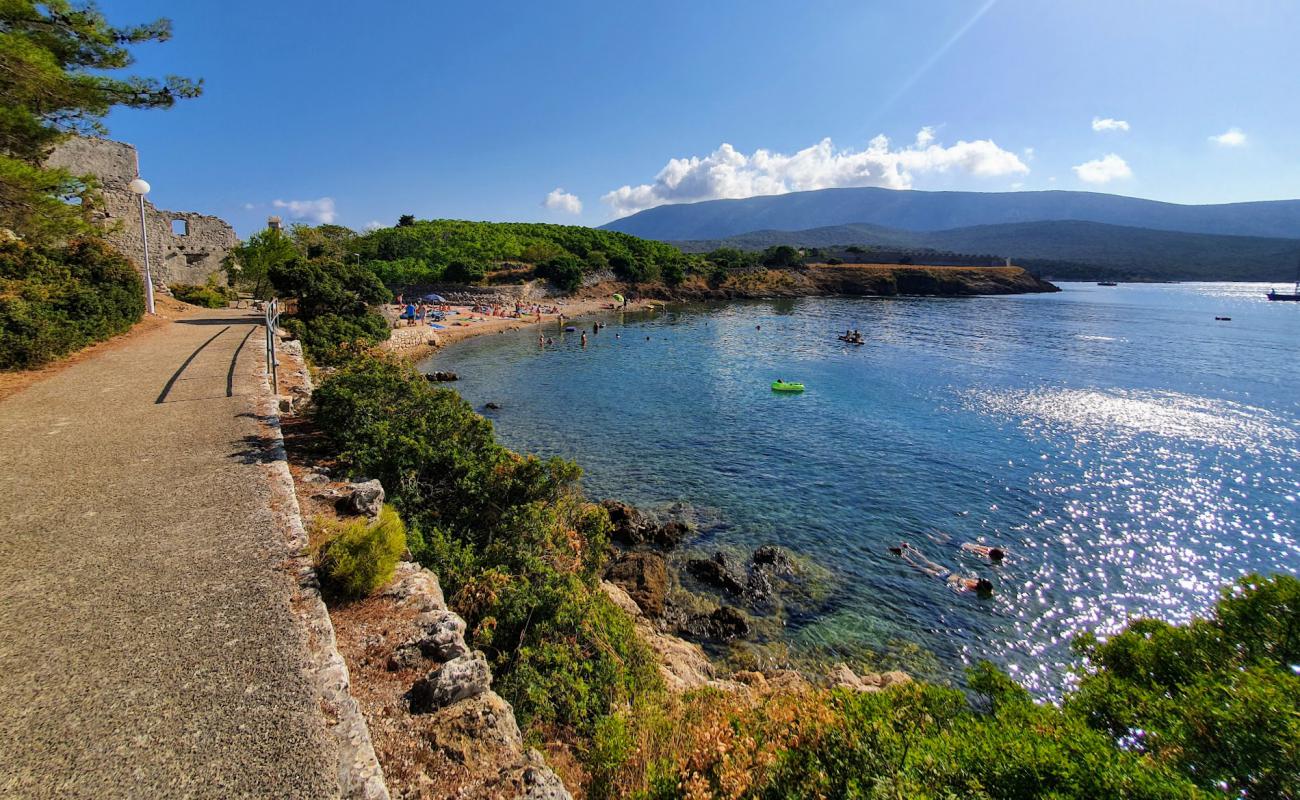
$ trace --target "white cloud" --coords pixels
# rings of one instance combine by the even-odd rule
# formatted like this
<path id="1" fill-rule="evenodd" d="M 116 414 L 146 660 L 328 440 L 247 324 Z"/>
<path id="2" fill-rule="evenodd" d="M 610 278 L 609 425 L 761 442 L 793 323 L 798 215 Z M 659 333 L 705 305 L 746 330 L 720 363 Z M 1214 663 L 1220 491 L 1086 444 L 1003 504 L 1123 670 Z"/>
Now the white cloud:
<path id="1" fill-rule="evenodd" d="M 372 220 L 363 226 L 363 230 L 368 232 L 386 227 L 385 224 L 377 220 Z"/>
<path id="2" fill-rule="evenodd" d="M 1025 161 L 1033 161 L 1036 156 L 1036 152 L 1034 147 L 1025 147 L 1022 151 L 1023 156 Z"/>
<path id="3" fill-rule="evenodd" d="M 1221 134 L 1208 137 L 1209 141 L 1213 142 L 1218 145 L 1226 147 L 1237 147 L 1245 145 L 1247 141 L 1246 134 L 1240 129 L 1236 127 L 1232 127 Z"/>
<path id="4" fill-rule="evenodd" d="M 1092 130 L 1096 132 L 1126 132 L 1130 130 L 1130 126 L 1127 121 L 1108 118 L 1104 118 L 1094 117 L 1091 124 Z"/>
<path id="5" fill-rule="evenodd" d="M 1132 171 L 1123 158 L 1116 154 L 1112 153 L 1097 159 L 1071 167 L 1079 179 L 1087 183 L 1102 184 L 1118 179 L 1132 177 Z"/>
<path id="6" fill-rule="evenodd" d="M 911 188 L 916 174 L 957 171 L 984 178 L 1028 173 L 1029 167 L 1015 154 L 999 147 L 992 140 L 960 141 L 948 148 L 936 143 L 934 128 L 924 127 L 910 146 L 891 150 L 889 139 L 879 134 L 863 150 L 836 150 L 829 138 L 790 155 L 760 149 L 748 156 L 726 143 L 705 157 L 672 158 L 651 183 L 624 186 L 601 197 L 619 217 L 654 206 L 724 198 L 740 198 L 828 188 L 873 186 L 898 189 Z"/>
<path id="7" fill-rule="evenodd" d="M 242 206 L 244 210 L 252 210 L 256 208 L 255 204 L 250 202 L 246 202 Z"/>
<path id="8" fill-rule="evenodd" d="M 583 204 L 579 197 L 562 189 L 558 187 L 548 193 L 543 203 L 546 208 L 576 215 L 582 212 Z"/>
<path id="9" fill-rule="evenodd" d="M 309 221 L 318 224 L 329 224 L 334 222 L 336 218 L 335 200 L 329 196 L 313 200 L 276 200 L 271 204 L 276 208 L 284 209 L 292 219 Z"/>

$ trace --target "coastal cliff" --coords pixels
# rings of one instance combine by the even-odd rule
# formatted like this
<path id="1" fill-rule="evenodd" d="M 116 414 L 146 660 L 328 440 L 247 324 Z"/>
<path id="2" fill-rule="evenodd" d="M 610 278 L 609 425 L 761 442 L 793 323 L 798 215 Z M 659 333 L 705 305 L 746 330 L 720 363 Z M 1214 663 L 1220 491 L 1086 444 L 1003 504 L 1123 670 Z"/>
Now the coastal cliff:
<path id="1" fill-rule="evenodd" d="M 752 299 L 777 297 L 840 296 L 969 296 L 1056 292 L 1059 288 L 1032 275 L 1021 267 L 963 267 L 872 264 L 850 264 L 838 265 L 814 264 L 803 268 L 787 269 L 762 269 L 731 273 L 718 282 L 692 275 L 674 288 L 659 283 L 638 285 L 639 296 L 668 300 L 718 299 Z"/>

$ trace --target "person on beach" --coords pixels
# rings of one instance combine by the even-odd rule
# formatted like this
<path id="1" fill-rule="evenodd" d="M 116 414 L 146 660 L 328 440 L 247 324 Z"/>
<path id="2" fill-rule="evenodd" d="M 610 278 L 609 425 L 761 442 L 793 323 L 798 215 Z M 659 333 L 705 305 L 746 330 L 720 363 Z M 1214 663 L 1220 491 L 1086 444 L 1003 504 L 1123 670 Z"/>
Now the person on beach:
<path id="1" fill-rule="evenodd" d="M 414 304 L 410 304 L 408 303 L 403 314 L 403 318 L 407 320 L 407 326 L 414 325 L 415 316 L 416 312 L 416 308 Z"/>
<path id="2" fill-rule="evenodd" d="M 986 546 L 968 542 L 961 545 L 962 550 L 978 555 L 987 559 L 993 563 L 999 563 L 1003 561 L 1005 557 L 1005 552 L 1002 548 L 994 546 Z"/>

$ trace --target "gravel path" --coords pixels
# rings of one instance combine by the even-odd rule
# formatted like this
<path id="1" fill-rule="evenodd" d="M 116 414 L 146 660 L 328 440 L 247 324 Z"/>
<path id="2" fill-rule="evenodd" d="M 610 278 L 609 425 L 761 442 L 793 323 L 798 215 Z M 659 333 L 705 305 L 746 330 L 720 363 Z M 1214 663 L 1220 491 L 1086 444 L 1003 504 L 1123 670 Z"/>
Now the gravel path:
<path id="1" fill-rule="evenodd" d="M 220 797 L 322 798 L 338 796 L 337 764 L 311 684 L 303 672 L 306 644 L 290 610 L 291 583 L 276 567 L 287 552 L 273 524 L 252 395 L 263 390 L 253 373 L 263 354 L 263 333 L 248 312 L 214 311 L 175 322 L 28 388 L 0 404 L 0 798 Z"/>

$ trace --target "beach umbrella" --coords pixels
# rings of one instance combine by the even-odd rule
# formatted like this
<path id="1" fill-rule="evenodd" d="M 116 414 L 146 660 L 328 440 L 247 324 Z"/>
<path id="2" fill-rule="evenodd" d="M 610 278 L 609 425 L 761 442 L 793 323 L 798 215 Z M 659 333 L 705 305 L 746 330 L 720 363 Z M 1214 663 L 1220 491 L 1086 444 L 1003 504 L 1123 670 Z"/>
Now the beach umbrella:
<path id="1" fill-rule="evenodd" d="M 612 298 L 617 302 L 621 303 L 624 302 L 624 298 L 622 294 L 615 293 Z"/>
<path id="2" fill-rule="evenodd" d="M 430 302 L 436 302 L 447 303 L 446 299 L 442 296 L 438 294 L 429 294 L 424 296 L 424 300 Z"/>

